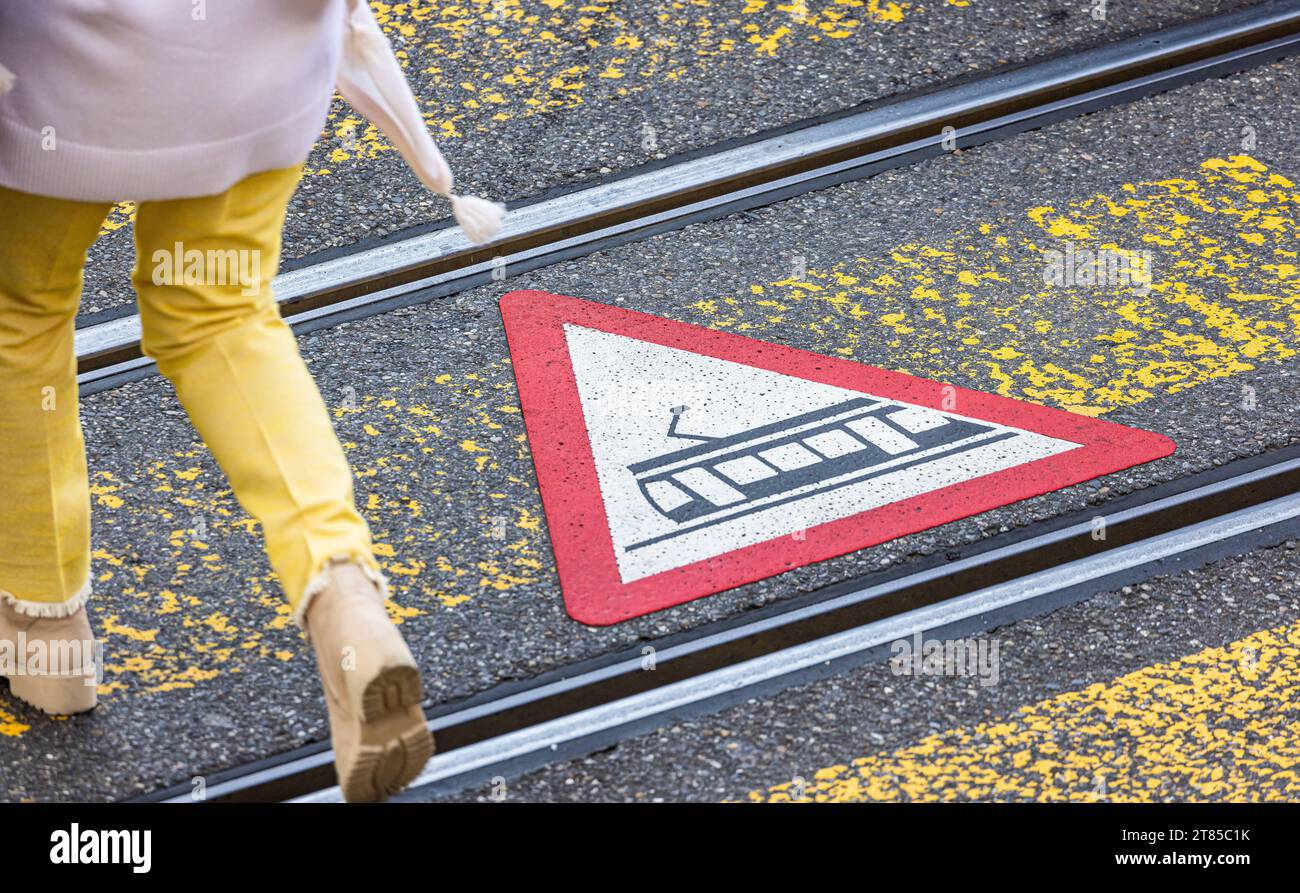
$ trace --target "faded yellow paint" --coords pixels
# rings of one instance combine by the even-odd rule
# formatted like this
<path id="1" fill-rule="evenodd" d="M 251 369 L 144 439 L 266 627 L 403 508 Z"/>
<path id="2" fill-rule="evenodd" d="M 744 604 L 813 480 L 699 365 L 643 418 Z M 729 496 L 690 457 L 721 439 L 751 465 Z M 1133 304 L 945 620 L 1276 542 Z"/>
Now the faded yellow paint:
<path id="1" fill-rule="evenodd" d="M 761 284 L 762 303 L 749 295 L 709 299 L 693 305 L 708 325 L 758 337 L 784 326 L 767 308 L 799 308 L 815 350 L 854 358 L 867 346 L 887 348 L 891 368 L 940 380 L 973 381 L 976 387 L 1093 416 L 1294 357 L 1300 346 L 1300 275 L 1297 268 L 1297 195 L 1289 181 L 1248 156 L 1209 160 L 1185 178 L 1125 185 L 1114 195 L 1097 195 L 1062 208 L 1040 207 L 1025 212 L 1038 235 L 1025 235 L 1015 220 L 979 224 L 937 245 L 905 244 L 885 258 L 857 258 L 800 277 Z M 1130 256 L 1153 246 L 1153 266 L 1134 285 L 1064 288 L 1043 283 L 1044 251 L 1061 248 L 1067 239 L 1080 249 L 1105 249 Z M 1225 241 L 1212 226 L 1227 221 L 1235 234 Z"/>
<path id="2" fill-rule="evenodd" d="M 1162 800 L 1177 792 L 1180 799 L 1242 801 L 1300 799 L 1300 727 L 1293 708 L 1300 697 L 1300 628 L 1299 624 L 1266 630 L 1227 645 L 1154 666 L 1033 704 L 1005 717 L 924 737 L 912 746 L 812 771 L 803 783 L 792 781 L 749 793 L 751 802 L 1020 800 L 1144 802 Z"/>
<path id="3" fill-rule="evenodd" d="M 136 210 L 136 202 L 124 201 L 115 204 L 103 223 L 101 223 L 100 235 L 118 230 L 133 222 Z"/>
<path id="4" fill-rule="evenodd" d="M 519 0 L 464 0 L 450 4 L 428 0 L 394 3 L 371 1 L 370 6 L 420 93 L 426 122 L 440 141 L 461 138 L 466 128 L 486 132 L 500 122 L 583 106 L 589 78 L 621 81 L 620 97 L 662 88 L 743 55 L 777 59 L 791 45 L 853 38 L 866 26 L 900 24 L 915 4 L 888 0 L 833 0 L 784 4 L 754 0 L 666 0 L 645 19 L 616 0 L 593 4 L 578 0 L 548 0 L 539 6 Z M 306 175 L 327 176 L 356 158 L 370 158 L 393 149 L 377 128 L 343 104 L 334 104 L 322 133 L 326 165 L 306 167 Z M 586 54 L 604 48 L 621 51 L 598 71 L 566 62 L 574 48 Z M 134 221 L 136 203 L 123 201 L 115 206 L 101 228 L 101 235 L 121 228 Z M 965 7 L 969 0 L 947 0 L 949 7 Z M 428 63 L 414 68 L 416 56 Z M 476 114 L 490 107 L 491 115 Z"/>
<path id="5" fill-rule="evenodd" d="M 108 482 L 98 482 L 109 476 L 100 474 L 93 474 L 90 486 L 90 493 L 95 503 L 108 508 L 120 508 L 123 503 L 120 497 L 115 494 L 121 489 L 119 484 Z"/>
<path id="6" fill-rule="evenodd" d="M 155 642 L 159 630 L 140 630 L 119 623 L 117 615 L 97 616 L 101 637 L 122 636 L 138 642 Z"/>
<path id="7" fill-rule="evenodd" d="M 17 737 L 30 729 L 30 726 L 18 721 L 16 716 L 0 707 L 0 736 Z"/>
<path id="8" fill-rule="evenodd" d="M 578 107 L 586 103 L 590 82 L 617 81 L 620 97 L 664 88 L 740 57 L 778 58 L 795 44 L 852 38 L 866 27 L 901 23 L 915 4 L 885 0 L 796 0 L 787 4 L 757 0 L 667 0 L 643 19 L 618 0 L 593 5 L 579 0 L 549 0 L 538 7 L 519 0 L 472 0 L 450 4 L 426 2 L 386 3 L 371 1 L 376 17 L 399 51 L 400 60 L 420 86 L 426 121 L 441 140 L 457 139 L 468 129 L 488 131 L 499 122 Z M 334 144 L 328 155 L 330 167 L 308 170 L 310 174 L 326 175 L 355 157 L 367 158 L 392 149 L 378 130 L 348 111 L 333 111 L 324 136 Z M 570 62 L 574 48 L 586 55 L 606 49 L 618 52 L 595 68 Z M 415 59 L 429 60 L 414 71 Z"/>

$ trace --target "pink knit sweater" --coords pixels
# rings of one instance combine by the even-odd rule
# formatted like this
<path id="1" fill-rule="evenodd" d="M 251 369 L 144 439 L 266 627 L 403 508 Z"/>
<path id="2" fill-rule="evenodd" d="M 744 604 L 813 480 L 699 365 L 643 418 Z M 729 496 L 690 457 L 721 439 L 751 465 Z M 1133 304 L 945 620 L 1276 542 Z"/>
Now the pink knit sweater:
<path id="1" fill-rule="evenodd" d="M 169 199 L 218 193 L 252 173 L 302 162 L 323 126 L 342 53 L 346 0 L 216 0 L 199 5 L 173 0 L 3 0 L 0 4 L 0 61 L 16 75 L 15 88 L 0 99 L 0 184 L 18 190 L 62 198 L 99 201 Z"/>
<path id="2" fill-rule="evenodd" d="M 427 187 L 451 200 L 455 218 L 473 242 L 486 242 L 497 232 L 505 208 L 493 202 L 452 194 L 452 173 L 429 134 L 418 103 L 365 0 L 4 0 L 0 4 L 0 185 L 25 192 L 82 201 L 161 200 L 218 194 L 253 173 L 294 165 L 304 160 L 322 127 L 335 85 L 350 103 L 383 131 Z"/>

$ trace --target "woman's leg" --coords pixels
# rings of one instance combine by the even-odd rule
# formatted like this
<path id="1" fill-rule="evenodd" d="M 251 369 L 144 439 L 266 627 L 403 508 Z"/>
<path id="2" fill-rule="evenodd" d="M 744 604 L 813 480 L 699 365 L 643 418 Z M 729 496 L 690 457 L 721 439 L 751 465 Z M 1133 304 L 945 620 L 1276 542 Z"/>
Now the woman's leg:
<path id="1" fill-rule="evenodd" d="M 73 335 L 85 256 L 111 206 L 56 200 L 0 188 L 0 637 L 17 643 L 19 632 L 28 640 L 93 643 L 83 604 L 90 591 L 90 506 L 83 438 L 79 418 Z M 94 707 L 94 687 L 39 676 L 64 674 L 79 668 L 49 666 L 45 674 L 37 667 L 0 667 L 0 675 L 9 676 L 13 693 L 49 712 L 64 713 Z"/>
<path id="2" fill-rule="evenodd" d="M 388 616 L 367 525 L 354 507 L 351 472 L 319 393 L 298 352 L 294 335 L 280 317 L 270 286 L 279 261 L 282 222 L 300 172 L 298 168 L 255 174 L 218 196 L 141 204 L 136 216 L 137 266 L 132 278 L 140 300 L 144 350 L 171 381 L 197 429 L 230 479 L 236 497 L 263 527 L 268 555 L 297 618 L 307 629 L 315 648 L 329 708 L 336 763 L 344 792 L 349 800 L 374 800 L 399 789 L 416 776 L 434 748 L 420 708 L 421 684 L 415 662 Z"/>
<path id="3" fill-rule="evenodd" d="M 22 601 L 50 606 L 52 612 L 85 596 L 89 579 L 89 496 L 83 438 L 79 418 L 73 335 L 86 252 L 96 237 L 110 206 L 49 199 L 0 188 L 0 589 Z"/>
<path id="4" fill-rule="evenodd" d="M 268 555 L 298 620 L 306 608 L 302 595 L 331 558 L 348 557 L 376 571 L 368 528 L 354 507 L 352 475 L 317 388 L 300 357 L 293 334 L 281 318 L 270 286 L 278 265 L 282 224 L 300 172 L 291 168 L 253 175 L 223 194 L 202 198 L 142 203 L 136 215 L 137 265 L 132 277 L 140 302 L 144 349 L 174 385 L 194 425 L 226 473 L 242 506 L 263 525 Z"/>

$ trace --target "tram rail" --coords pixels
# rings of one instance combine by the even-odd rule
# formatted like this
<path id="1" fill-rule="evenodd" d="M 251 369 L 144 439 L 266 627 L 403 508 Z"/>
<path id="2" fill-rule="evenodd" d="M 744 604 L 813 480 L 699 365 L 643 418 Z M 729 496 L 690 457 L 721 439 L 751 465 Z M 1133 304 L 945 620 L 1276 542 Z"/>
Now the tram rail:
<path id="1" fill-rule="evenodd" d="M 1250 68 L 1294 54 L 1300 47 L 1300 0 L 1273 1 L 1077 52 L 1062 54 L 882 102 L 641 167 L 615 178 L 512 208 L 496 241 L 475 246 L 446 220 L 434 231 L 307 264 L 278 274 L 273 285 L 283 316 L 301 333 L 444 297 L 510 275 L 703 221 L 725 216 L 923 160 L 956 148 L 968 148 L 1188 84 Z M 75 339 L 81 390 L 87 394 L 154 374 L 153 363 L 141 354 L 139 316 L 128 311 L 77 328 Z"/>
<path id="2" fill-rule="evenodd" d="M 508 682 L 459 702 L 437 706 L 427 714 L 440 750 L 411 790 L 418 795 L 453 792 L 585 754 L 665 724 L 885 658 L 890 643 L 918 634 L 946 638 L 966 636 L 1160 575 L 1174 573 L 1300 536 L 1300 445 L 1229 463 L 1208 471 L 1150 487 L 1091 508 L 990 537 L 976 544 L 910 560 L 906 567 L 874 573 L 632 648 L 544 673 L 532 679 Z M 206 778 L 204 801 L 338 801 L 329 747 L 322 742 Z M 192 802 L 193 787 L 183 784 L 136 799 L 147 802 Z"/>

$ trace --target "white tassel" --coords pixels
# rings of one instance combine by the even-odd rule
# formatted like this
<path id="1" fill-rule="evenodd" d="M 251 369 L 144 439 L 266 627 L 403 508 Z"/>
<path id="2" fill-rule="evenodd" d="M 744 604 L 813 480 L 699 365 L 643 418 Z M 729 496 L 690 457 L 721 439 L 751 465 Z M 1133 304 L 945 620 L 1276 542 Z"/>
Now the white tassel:
<path id="1" fill-rule="evenodd" d="M 500 229 L 505 211 L 504 205 L 476 197 L 453 195 L 453 175 L 428 131 L 419 107 L 388 41 L 365 0 L 349 0 L 348 36 L 337 84 L 345 99 L 381 129 L 403 156 L 422 183 L 432 191 L 450 199 L 455 220 L 470 241 L 476 244 L 488 243 Z"/>
<path id="2" fill-rule="evenodd" d="M 491 240 L 500 228 L 505 211 L 505 206 L 499 203 L 472 196 L 453 195 L 449 195 L 455 220 L 469 239 L 476 244 L 482 244 Z"/>
<path id="3" fill-rule="evenodd" d="M 10 92 L 16 83 L 16 76 L 8 69 L 0 64 L 0 96 Z"/>

